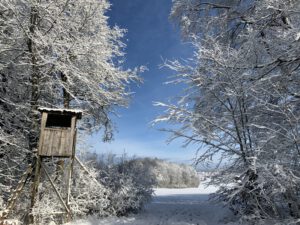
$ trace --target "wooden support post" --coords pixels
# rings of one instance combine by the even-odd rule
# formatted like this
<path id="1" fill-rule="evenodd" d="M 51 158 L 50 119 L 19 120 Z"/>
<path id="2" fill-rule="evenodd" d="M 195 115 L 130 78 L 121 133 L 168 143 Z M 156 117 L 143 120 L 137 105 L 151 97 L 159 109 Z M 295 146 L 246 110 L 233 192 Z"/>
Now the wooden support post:
<path id="1" fill-rule="evenodd" d="M 66 205 L 70 211 L 70 199 L 71 189 L 72 177 L 74 161 L 74 157 L 73 156 L 70 158 L 70 162 L 69 167 L 67 173 L 68 173 L 67 182 L 67 192 L 66 201 Z M 68 213 L 65 219 L 66 221 L 64 222 L 70 222 L 71 218 L 69 215 Z"/>
<path id="2" fill-rule="evenodd" d="M 67 178 L 67 190 L 66 205 L 69 206 L 70 200 L 71 187 L 72 179 L 73 168 L 74 162 L 74 158 L 72 157 L 71 156 L 70 161 L 69 167 L 67 173 L 68 173 Z"/>
<path id="3" fill-rule="evenodd" d="M 71 155 L 70 160 L 71 160 L 68 172 L 67 183 L 67 194 L 66 203 L 69 207 L 70 196 L 71 188 L 72 176 L 74 163 L 75 157 L 76 139 L 77 134 L 75 126 L 76 122 L 76 118 L 77 117 L 73 116 L 71 122 L 71 133 L 73 137 L 72 150 L 72 157 Z"/>
<path id="4" fill-rule="evenodd" d="M 11 210 L 14 208 L 16 201 L 20 195 L 27 181 L 31 175 L 33 168 L 31 163 L 25 172 L 22 176 L 15 190 L 11 192 L 11 195 L 8 201 L 6 209 L 2 211 L 0 211 L 0 225 L 2 220 L 7 219 L 7 218 Z"/>
<path id="5" fill-rule="evenodd" d="M 32 211 L 36 201 L 36 197 L 38 193 L 38 189 L 40 178 L 40 171 L 42 159 L 40 155 L 39 156 L 40 150 L 41 145 L 42 147 L 43 138 L 40 138 L 39 141 L 39 146 L 37 154 L 38 156 L 34 159 L 36 160 L 35 164 L 35 168 L 34 181 L 32 187 L 32 191 L 31 202 L 30 211 L 28 216 L 28 220 L 26 220 L 26 223 L 29 224 L 33 224 L 34 222 L 34 217 L 32 213 Z M 41 130 L 40 137 L 43 137 L 44 135 L 44 129 L 46 125 L 47 117 L 48 117 L 47 113 L 42 113 L 41 124 Z"/>
<path id="6" fill-rule="evenodd" d="M 70 199 L 71 189 L 72 177 L 74 164 L 75 156 L 76 143 L 77 133 L 76 126 L 75 128 L 76 122 L 76 118 L 77 117 L 73 116 L 71 122 L 71 133 L 73 136 L 72 151 L 72 155 L 70 158 L 71 161 L 69 167 L 67 181 L 67 191 L 66 204 L 69 209 L 70 209 Z M 66 222 L 70 222 L 68 221 L 71 219 L 68 215 L 68 217 L 66 217 Z"/>
<path id="7" fill-rule="evenodd" d="M 93 177 L 93 176 L 83 164 L 75 155 L 75 160 L 79 163 L 80 167 L 88 174 L 95 183 L 96 184 L 100 186 L 102 185 Z"/>
<path id="8" fill-rule="evenodd" d="M 79 159 L 75 156 L 76 161 L 77 161 L 82 169 L 88 173 L 88 175 L 92 176 L 88 170 Z"/>
<path id="9" fill-rule="evenodd" d="M 34 222 L 34 215 L 32 214 L 33 208 L 35 204 L 38 193 L 38 189 L 40 178 L 42 158 L 39 155 L 36 159 L 35 172 L 34 177 L 34 181 L 32 186 L 32 190 L 31 203 L 29 219 L 28 223 L 31 224 L 35 223 Z"/>
<path id="10" fill-rule="evenodd" d="M 28 168 L 24 174 L 23 175 L 23 176 L 18 183 L 17 187 L 12 193 L 12 195 L 10 199 L 9 203 L 7 207 L 7 210 L 11 211 L 14 207 L 17 199 L 22 191 L 27 181 L 30 176 L 33 169 L 31 165 L 31 163 Z"/>

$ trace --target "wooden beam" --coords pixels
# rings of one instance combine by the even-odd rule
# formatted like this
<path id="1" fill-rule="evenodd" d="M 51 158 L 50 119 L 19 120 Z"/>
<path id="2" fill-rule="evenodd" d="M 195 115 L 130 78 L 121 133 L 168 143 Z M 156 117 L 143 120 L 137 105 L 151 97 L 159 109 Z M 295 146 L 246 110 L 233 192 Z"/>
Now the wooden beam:
<path id="1" fill-rule="evenodd" d="M 67 206 L 69 204 L 71 188 L 71 184 L 74 164 L 75 156 L 76 141 L 77 133 L 75 128 L 74 134 L 73 138 L 74 137 L 72 145 L 72 155 L 70 159 L 71 160 L 70 165 L 68 172 L 67 189 L 67 198 L 66 202 Z M 76 122 L 75 120 L 74 122 Z"/>
<path id="2" fill-rule="evenodd" d="M 75 155 L 75 160 L 79 163 L 80 167 L 86 172 L 88 173 L 88 174 L 96 184 L 100 186 L 102 184 L 98 183 L 100 182 L 96 180 L 93 176 L 83 164 Z"/>
<path id="3" fill-rule="evenodd" d="M 72 117 L 71 126 L 71 133 L 73 142 L 72 143 L 72 154 L 70 158 L 71 161 L 67 172 L 67 192 L 66 204 L 69 208 L 70 201 L 71 187 L 73 171 L 75 157 L 76 141 L 77 136 L 76 121 L 77 121 L 76 116 L 74 116 Z M 69 219 L 67 216 L 66 221 L 67 222 L 69 222 L 70 217 Z"/>
<path id="4" fill-rule="evenodd" d="M 35 169 L 34 181 L 32 185 L 32 189 L 31 204 L 30 209 L 31 213 L 34 206 L 36 201 L 36 197 L 38 192 L 38 188 L 40 179 L 40 172 L 41 164 L 42 160 L 40 156 L 39 156 L 36 158 Z M 30 213 L 28 223 L 30 224 L 34 223 L 34 216 L 31 214 Z"/>
<path id="5" fill-rule="evenodd" d="M 18 183 L 17 187 L 13 192 L 11 199 L 13 201 L 10 201 L 7 207 L 7 208 L 9 211 L 13 209 L 17 199 L 22 191 L 28 179 L 31 174 L 33 169 L 31 165 L 31 163 L 28 168 L 23 175 L 23 176 Z"/>
<path id="6" fill-rule="evenodd" d="M 48 117 L 48 113 L 44 112 L 42 114 L 41 122 L 41 126 L 40 135 L 38 149 L 38 156 L 41 152 L 41 150 L 43 146 L 44 134 L 44 130 L 46 126 L 46 122 Z"/>

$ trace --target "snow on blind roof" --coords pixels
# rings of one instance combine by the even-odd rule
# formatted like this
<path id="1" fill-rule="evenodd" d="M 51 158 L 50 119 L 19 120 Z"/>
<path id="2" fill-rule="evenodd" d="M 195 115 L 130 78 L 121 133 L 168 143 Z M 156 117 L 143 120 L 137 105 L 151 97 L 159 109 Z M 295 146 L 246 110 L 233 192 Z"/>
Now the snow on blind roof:
<path id="1" fill-rule="evenodd" d="M 51 112 L 65 114 L 63 113 L 68 114 L 73 114 L 77 115 L 79 119 L 81 118 L 82 114 L 83 111 L 79 109 L 70 109 L 60 108 L 62 109 L 54 108 L 40 107 L 37 109 L 41 112 Z"/>

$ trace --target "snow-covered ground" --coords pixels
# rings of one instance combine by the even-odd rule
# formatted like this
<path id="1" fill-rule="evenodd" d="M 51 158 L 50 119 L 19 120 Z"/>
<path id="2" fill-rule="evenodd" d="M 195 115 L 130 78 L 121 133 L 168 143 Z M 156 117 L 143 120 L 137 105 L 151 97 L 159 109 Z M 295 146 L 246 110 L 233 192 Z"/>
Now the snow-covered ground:
<path id="1" fill-rule="evenodd" d="M 86 220 L 82 220 L 74 222 L 69 225 L 119 225 L 123 224 L 130 225 L 224 225 L 223 219 L 228 212 L 222 206 L 213 204 L 208 202 L 208 194 L 216 191 L 216 187 L 210 187 L 206 188 L 204 185 L 200 185 L 199 188 L 175 189 L 166 189 L 164 188 L 155 190 L 155 196 L 152 202 L 146 206 L 145 210 L 137 215 L 126 218 L 117 218 L 99 219 L 91 218 Z"/>

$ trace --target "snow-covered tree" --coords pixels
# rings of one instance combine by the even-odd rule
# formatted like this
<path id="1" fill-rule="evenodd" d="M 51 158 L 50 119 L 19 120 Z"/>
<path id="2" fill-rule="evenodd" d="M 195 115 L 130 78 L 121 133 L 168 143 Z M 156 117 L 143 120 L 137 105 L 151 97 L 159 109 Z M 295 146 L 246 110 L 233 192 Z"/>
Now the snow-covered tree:
<path id="1" fill-rule="evenodd" d="M 39 106 L 55 107 L 80 108 L 84 110 L 84 117 L 81 123 L 81 128 L 87 131 L 93 131 L 104 128 L 104 140 L 112 139 L 112 124 L 109 116 L 116 106 L 126 106 L 130 93 L 128 86 L 129 82 L 137 80 L 137 69 L 131 70 L 122 69 L 123 54 L 122 49 L 125 45 L 120 41 L 125 31 L 117 27 L 110 28 L 108 24 L 106 13 L 110 5 L 107 0 L 1 0 L 0 5 L 0 139 L 0 187 L 4 194 L 4 200 L 7 200 L 7 193 L 13 185 L 18 176 L 32 159 L 32 150 L 36 148 L 39 128 L 39 114 L 37 110 Z"/>
<path id="2" fill-rule="evenodd" d="M 300 218 L 299 211 L 300 207 L 299 190 L 299 167 L 300 77 L 299 73 L 300 59 L 299 43 L 300 23 L 300 6 L 298 1 L 288 0 L 283 1 L 273 0 L 250 1 L 196 0 L 174 0 L 171 14 L 171 18 L 180 24 L 183 36 L 194 44 L 195 50 L 193 60 L 185 62 L 174 61 L 167 62 L 167 66 L 176 71 L 177 75 L 174 82 L 185 83 L 187 87 L 181 99 L 173 103 L 157 103 L 166 108 L 166 114 L 156 120 L 182 125 L 179 129 L 168 129 L 173 134 L 172 138 L 180 137 L 185 138 L 186 143 L 199 143 L 198 162 L 218 161 L 223 169 L 211 182 L 222 185 L 217 197 L 226 201 L 235 212 L 240 215 L 242 220 L 248 220 L 255 224 L 260 220 L 268 219 L 287 220 L 296 220 Z"/>

